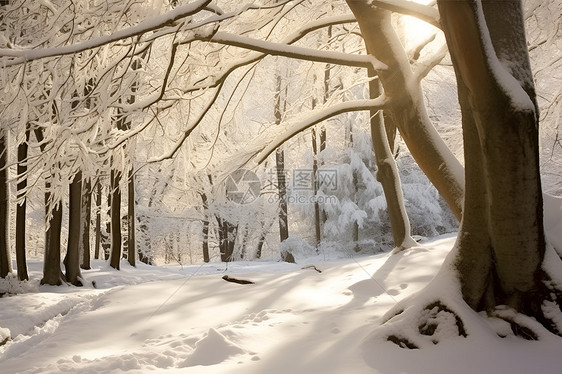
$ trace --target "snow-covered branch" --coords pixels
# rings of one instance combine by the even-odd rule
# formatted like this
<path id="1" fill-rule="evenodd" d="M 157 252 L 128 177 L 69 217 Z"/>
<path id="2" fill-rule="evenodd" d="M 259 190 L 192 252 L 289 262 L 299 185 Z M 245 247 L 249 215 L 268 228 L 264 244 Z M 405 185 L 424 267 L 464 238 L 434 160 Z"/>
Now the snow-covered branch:
<path id="1" fill-rule="evenodd" d="M 414 65 L 413 70 L 415 76 L 418 82 L 426 77 L 432 69 L 440 63 L 444 59 L 447 54 L 448 49 L 446 45 L 441 46 L 434 54 L 424 61 L 420 61 Z"/>
<path id="2" fill-rule="evenodd" d="M 323 18 L 310 22 L 297 31 L 283 39 L 281 43 L 288 45 L 296 42 L 312 32 L 322 28 L 334 25 L 357 22 L 353 14 L 345 14 L 336 16 Z M 256 52 L 250 54 L 247 56 L 232 63 L 224 69 L 223 73 L 215 77 L 211 77 L 207 77 L 204 84 L 196 84 L 183 90 L 183 93 L 186 93 L 205 88 L 212 88 L 222 83 L 232 72 L 241 67 L 255 62 L 267 56 L 267 53 Z M 211 82 L 207 79 L 211 78 Z"/>
<path id="3" fill-rule="evenodd" d="M 330 51 L 324 51 L 278 43 L 264 41 L 242 36 L 221 32 L 219 31 L 213 35 L 210 41 L 222 44 L 229 45 L 261 52 L 265 54 L 280 56 L 304 60 L 328 63 L 341 65 L 368 68 L 372 66 L 378 70 L 385 70 L 387 66 L 373 57 L 366 55 L 356 55 Z"/>
<path id="4" fill-rule="evenodd" d="M 283 131 L 265 146 L 260 148 L 255 154 L 255 163 L 261 163 L 282 144 L 294 136 L 316 124 L 340 114 L 351 112 L 383 109 L 388 103 L 388 99 L 384 94 L 374 99 L 356 100 L 340 103 L 318 111 L 307 118 L 291 125 L 287 129 Z"/>
<path id="5" fill-rule="evenodd" d="M 86 50 L 96 48 L 117 41 L 139 35 L 161 28 L 168 25 L 173 26 L 176 21 L 194 14 L 205 8 L 212 0 L 199 0 L 176 8 L 164 14 L 148 18 L 134 26 L 117 31 L 109 35 L 106 35 L 79 43 L 57 47 L 38 49 L 14 49 L 4 48 L 0 49 L 0 57 L 11 57 L 15 58 L 2 63 L 4 67 L 12 66 L 39 59 L 50 57 L 67 55 L 82 52 Z"/>

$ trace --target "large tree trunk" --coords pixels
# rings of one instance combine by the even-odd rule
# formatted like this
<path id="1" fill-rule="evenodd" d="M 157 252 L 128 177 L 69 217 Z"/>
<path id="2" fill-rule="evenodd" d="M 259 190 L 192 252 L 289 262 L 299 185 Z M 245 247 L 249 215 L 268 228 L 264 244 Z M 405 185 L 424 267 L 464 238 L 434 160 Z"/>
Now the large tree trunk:
<path id="1" fill-rule="evenodd" d="M 69 216 L 68 235 L 67 252 L 64 261 L 66 272 L 66 281 L 76 286 L 82 286 L 82 283 L 79 278 L 81 277 L 80 270 L 80 251 L 81 229 L 81 207 L 82 203 L 81 199 L 82 187 L 81 172 L 75 175 L 69 187 Z"/>
<path id="2" fill-rule="evenodd" d="M 8 148 L 7 133 L 4 128 L 0 128 L 0 278 L 5 278 L 12 270 L 9 248 L 9 220 L 8 187 L 8 179 L 7 160 Z"/>
<path id="3" fill-rule="evenodd" d="M 26 255 L 26 208 L 27 168 L 28 144 L 30 137 L 30 133 L 29 128 L 26 128 L 24 141 L 18 145 L 17 154 L 18 158 L 17 171 L 18 180 L 17 185 L 17 197 L 18 201 L 21 200 L 16 207 L 16 258 L 18 279 L 22 281 L 29 279 L 27 268 Z"/>
<path id="4" fill-rule="evenodd" d="M 369 54 L 388 66 L 388 68 L 377 72 L 384 88 L 384 92 L 391 101 L 390 113 L 413 157 L 429 179 L 447 202 L 458 219 L 462 217 L 462 206 L 464 195 L 464 175 L 462 166 L 447 147 L 433 126 L 427 114 L 420 85 L 415 78 L 410 66 L 409 60 L 391 23 L 391 12 L 373 6 L 368 0 L 347 0 L 348 5 L 356 17 Z"/>
<path id="5" fill-rule="evenodd" d="M 465 142 L 466 184 L 465 210 L 457 244 L 457 266 L 464 298 L 471 307 L 477 310 L 489 310 L 499 305 L 508 305 L 519 311 L 544 321 L 541 305 L 547 295 L 541 268 L 545 249 L 542 208 L 542 197 L 538 157 L 538 118 L 531 72 L 528 59 L 521 3 L 516 1 L 483 1 L 441 1 L 439 5 L 443 24 L 459 85 L 459 95 L 463 117 L 463 129 Z"/>

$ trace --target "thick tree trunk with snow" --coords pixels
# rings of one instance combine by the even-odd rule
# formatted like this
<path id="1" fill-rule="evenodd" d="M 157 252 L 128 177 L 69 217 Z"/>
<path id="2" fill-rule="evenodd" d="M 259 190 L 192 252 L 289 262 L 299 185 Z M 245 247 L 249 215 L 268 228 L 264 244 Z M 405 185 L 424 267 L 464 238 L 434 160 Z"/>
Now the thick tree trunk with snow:
<path id="1" fill-rule="evenodd" d="M 546 323 L 541 306 L 548 294 L 544 284 L 545 276 L 541 268 L 545 250 L 542 207 L 542 196 L 539 169 L 538 118 L 531 72 L 527 53 L 521 3 L 517 1 L 454 1 L 439 1 L 439 7 L 459 86 L 459 96 L 462 110 L 466 169 L 466 193 L 463 219 L 457 243 L 457 258 L 456 265 L 461 282 L 463 297 L 470 306 L 477 310 L 490 310 L 499 305 L 506 305 Z"/>
<path id="2" fill-rule="evenodd" d="M 377 71 L 385 92 L 392 103 L 389 112 L 413 157 L 429 179 L 447 202 L 456 216 L 460 219 L 462 214 L 462 205 L 464 194 L 464 182 L 462 166 L 447 147 L 433 126 L 427 114 L 420 85 L 412 72 L 408 58 L 391 23 L 391 13 L 373 5 L 367 0 L 348 0 L 347 4 L 355 15 L 360 27 L 362 35 L 365 41 L 367 52 L 389 67 Z"/>

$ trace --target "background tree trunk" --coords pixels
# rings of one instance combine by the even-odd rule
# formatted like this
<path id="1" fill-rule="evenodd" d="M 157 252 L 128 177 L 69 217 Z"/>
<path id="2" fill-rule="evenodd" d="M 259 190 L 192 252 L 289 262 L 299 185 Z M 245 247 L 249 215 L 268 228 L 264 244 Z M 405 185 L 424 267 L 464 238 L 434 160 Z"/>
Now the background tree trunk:
<path id="1" fill-rule="evenodd" d="M 95 242 L 94 257 L 96 260 L 100 258 L 100 251 L 102 234 L 101 227 L 101 214 L 102 192 L 102 186 L 99 177 L 96 181 L 96 209 L 95 238 Z"/>
<path id="2" fill-rule="evenodd" d="M 26 128 L 24 141 L 18 145 L 17 154 L 18 158 L 17 171 L 18 180 L 17 185 L 17 199 L 22 201 L 16 205 L 16 257 L 18 280 L 29 280 L 26 257 L 26 204 L 27 200 L 26 196 L 27 180 L 27 168 L 28 146 L 30 136 L 29 123 Z"/>
<path id="3" fill-rule="evenodd" d="M 91 269 L 90 242 L 91 209 L 92 191 L 91 179 L 88 179 L 82 182 L 83 190 L 82 195 L 81 222 L 80 234 L 81 236 L 79 252 L 81 253 L 82 259 L 80 267 L 83 269 Z M 99 248 L 98 250 L 98 256 L 99 254 Z"/>
<path id="4" fill-rule="evenodd" d="M 120 214 L 121 208 L 121 198 L 120 181 L 121 177 L 120 172 L 116 170 L 111 170 L 111 181 L 110 194 L 111 198 L 110 209 L 110 225 L 111 230 L 110 234 L 111 238 L 110 261 L 110 266 L 116 269 L 120 270 L 120 261 L 122 249 L 121 222 L 121 218 Z"/>
<path id="5" fill-rule="evenodd" d="M 276 165 L 277 181 L 279 200 L 279 223 L 280 243 L 282 243 L 289 237 L 288 216 L 287 191 L 285 173 L 285 155 L 282 146 L 276 150 Z M 282 80 L 280 75 L 278 73 L 277 77 L 275 97 L 274 117 L 277 125 L 281 123 L 286 104 L 286 90 L 282 89 L 281 84 Z M 281 250 L 281 257 L 282 261 L 294 263 L 295 261 L 293 255 L 285 250 Z"/>
<path id="6" fill-rule="evenodd" d="M 79 278 L 81 277 L 80 270 L 80 248 L 82 219 L 81 209 L 82 203 L 81 199 L 82 187 L 81 172 L 75 175 L 69 187 L 69 215 L 68 236 L 67 251 L 64 262 L 66 271 L 66 281 L 76 286 L 82 286 L 82 283 Z"/>
<path id="7" fill-rule="evenodd" d="M 135 226 L 136 222 L 135 211 L 135 180 L 132 167 L 129 172 L 128 189 L 128 201 L 127 205 L 128 209 L 127 217 L 128 238 L 128 243 L 127 247 L 128 253 L 127 257 L 128 261 L 131 266 L 136 266 L 135 257 L 136 259 L 136 245 Z"/>
<path id="8" fill-rule="evenodd" d="M 58 285 L 62 285 L 63 274 L 61 268 L 61 242 L 62 216 L 63 212 L 61 200 L 51 209 L 49 208 L 51 197 L 50 192 L 45 192 L 45 207 L 46 223 L 47 227 L 45 237 L 45 248 L 43 270 L 43 277 L 40 284 Z M 46 187 L 47 191 L 51 188 L 48 181 Z"/>
<path id="9" fill-rule="evenodd" d="M 64 277 L 61 268 L 61 242 L 62 216 L 63 212 L 61 200 L 54 205 L 51 201 L 49 175 L 45 183 L 45 218 L 46 222 L 45 243 L 45 247 L 43 269 L 43 277 L 40 284 L 61 285 Z M 34 132 L 37 141 L 40 145 L 40 149 L 43 153 L 46 146 L 43 133 L 41 129 L 35 129 Z"/>
<path id="10" fill-rule="evenodd" d="M 12 270 L 9 245 L 9 223 L 8 174 L 7 166 L 8 156 L 8 146 L 7 133 L 4 128 L 0 128 L 0 278 L 5 278 Z"/>
<path id="11" fill-rule="evenodd" d="M 202 231 L 202 249 L 204 262 L 207 263 L 210 261 L 209 250 L 209 224 L 210 224 L 208 216 L 208 201 L 207 196 L 205 192 L 201 192 L 200 194 L 202 201 L 202 206 L 204 218 L 202 222 L 203 226 Z"/>

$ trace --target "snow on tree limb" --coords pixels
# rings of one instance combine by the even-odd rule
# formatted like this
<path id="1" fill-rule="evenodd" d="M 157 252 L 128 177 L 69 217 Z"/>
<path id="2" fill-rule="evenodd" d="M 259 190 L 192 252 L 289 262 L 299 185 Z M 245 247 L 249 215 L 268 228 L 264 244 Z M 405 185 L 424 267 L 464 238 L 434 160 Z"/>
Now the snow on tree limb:
<path id="1" fill-rule="evenodd" d="M 114 33 L 75 44 L 58 47 L 39 49 L 12 49 L 4 48 L 0 49 L 0 57 L 14 57 L 14 59 L 1 64 L 5 67 L 17 65 L 26 62 L 49 57 L 60 56 L 78 53 L 120 40 L 139 35 L 158 29 L 166 25 L 172 25 L 176 21 L 194 14 L 205 8 L 212 0 L 199 0 L 176 8 L 164 14 L 148 18 L 136 25 L 114 32 Z"/>
<path id="2" fill-rule="evenodd" d="M 432 69 L 440 63 L 444 59 L 447 54 L 448 50 L 446 45 L 444 45 L 436 51 L 432 56 L 425 61 L 421 61 L 415 64 L 413 71 L 417 81 L 420 81 L 426 77 Z"/>
<path id="3" fill-rule="evenodd" d="M 288 57 L 298 59 L 342 65 L 367 68 L 371 66 L 378 70 L 383 70 L 388 67 L 371 56 L 365 55 L 355 55 L 337 52 L 316 50 L 309 48 L 288 45 L 281 43 L 276 43 L 254 39 L 247 37 L 222 32 L 218 31 L 210 39 L 211 42 L 219 43 L 257 51 L 272 55 Z"/>
<path id="4" fill-rule="evenodd" d="M 333 25 L 356 22 L 355 18 L 353 14 L 347 14 L 330 17 L 328 17 L 313 21 L 305 25 L 299 30 L 288 36 L 280 42 L 284 44 L 292 44 L 299 40 L 311 32 L 326 27 Z M 216 77 L 212 77 L 211 82 L 200 85 L 196 84 L 183 90 L 183 94 L 205 88 L 212 88 L 223 82 L 232 72 L 241 67 L 252 63 L 264 58 L 268 54 L 261 52 L 254 52 L 243 58 L 230 64 L 220 76 Z"/>
<path id="5" fill-rule="evenodd" d="M 294 136 L 316 124 L 337 115 L 345 113 L 358 111 L 383 109 L 388 104 L 388 100 L 386 96 L 382 95 L 374 99 L 356 100 L 340 103 L 314 113 L 304 120 L 291 125 L 289 128 L 283 131 L 268 144 L 260 149 L 255 154 L 255 163 L 261 163 L 282 144 Z"/>

